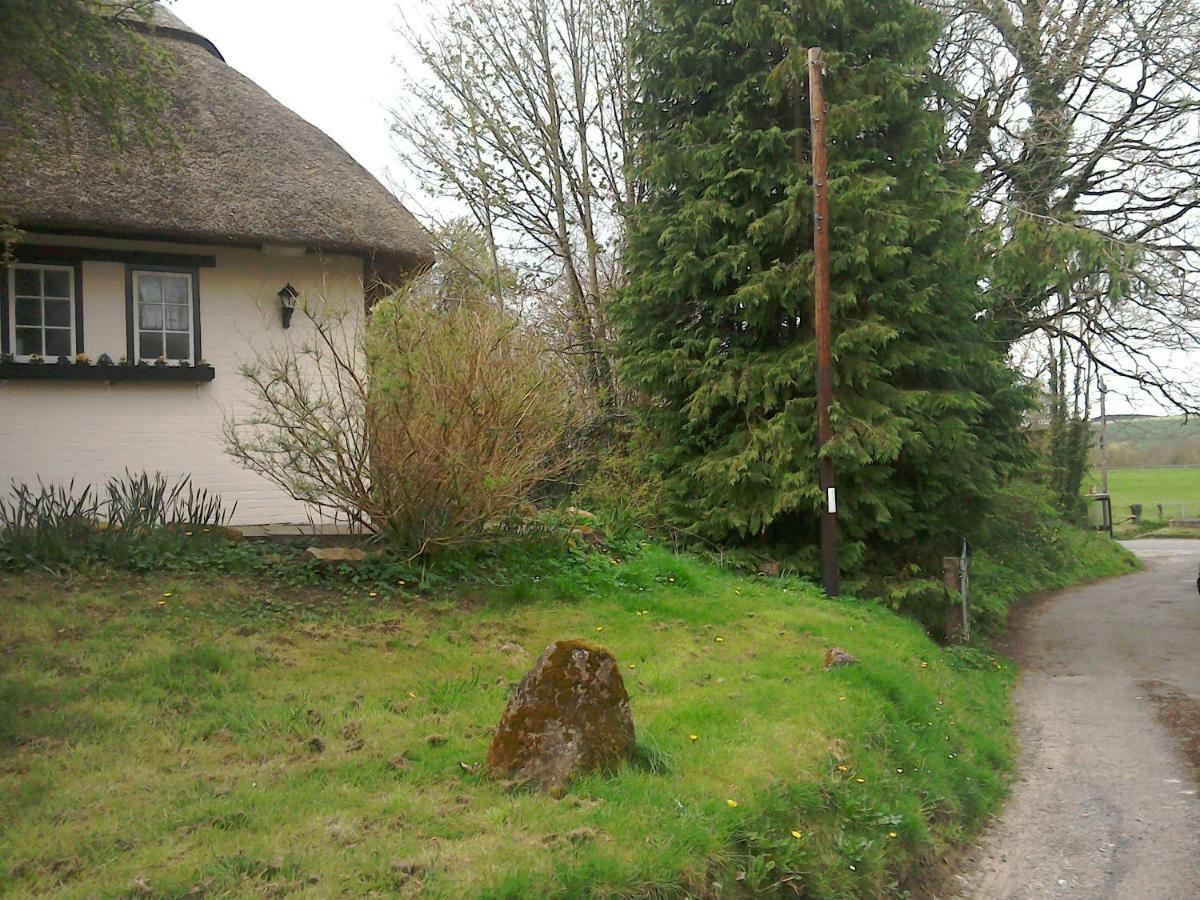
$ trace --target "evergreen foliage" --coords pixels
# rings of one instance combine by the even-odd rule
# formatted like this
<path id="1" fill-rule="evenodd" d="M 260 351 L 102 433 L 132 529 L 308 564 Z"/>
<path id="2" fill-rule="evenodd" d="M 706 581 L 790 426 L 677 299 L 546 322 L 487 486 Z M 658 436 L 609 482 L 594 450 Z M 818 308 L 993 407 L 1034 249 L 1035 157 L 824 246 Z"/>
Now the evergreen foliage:
<path id="1" fill-rule="evenodd" d="M 939 25 L 934 15 L 904 0 L 786 3 L 755 0 L 652 0 L 636 48 L 644 79 L 636 173 L 647 193 L 632 220 L 626 259 L 629 283 L 617 310 L 626 375 L 644 399 L 644 421 L 653 438 L 652 464 L 663 475 L 671 517 L 682 527 L 715 541 L 760 540 L 812 545 L 819 507 L 812 314 L 812 205 L 806 47 L 826 50 L 833 286 L 836 438 L 829 448 L 839 477 L 839 513 L 851 565 L 867 547 L 929 545 L 962 531 L 1025 451 L 1016 433 L 1027 399 L 980 312 L 981 247 L 969 243 L 974 228 L 965 173 L 943 159 L 943 122 L 929 107 L 925 60 Z"/>

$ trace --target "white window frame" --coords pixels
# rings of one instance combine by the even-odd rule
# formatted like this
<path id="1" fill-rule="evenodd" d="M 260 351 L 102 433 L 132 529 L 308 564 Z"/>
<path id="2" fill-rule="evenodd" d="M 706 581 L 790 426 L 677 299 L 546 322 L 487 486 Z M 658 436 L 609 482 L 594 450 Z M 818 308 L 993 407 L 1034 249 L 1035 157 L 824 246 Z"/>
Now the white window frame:
<path id="1" fill-rule="evenodd" d="M 134 357 L 132 361 L 136 363 L 143 360 L 153 363 L 158 357 L 143 356 L 141 349 L 141 335 L 143 330 L 152 331 L 140 327 L 140 314 L 139 281 L 144 276 L 166 278 L 186 278 L 188 287 L 187 321 L 188 353 L 185 359 L 190 363 L 197 363 L 195 351 L 196 344 L 195 323 L 196 301 L 196 281 L 194 272 L 151 268 L 132 268 L 131 275 Z M 165 356 L 166 344 L 166 333 L 177 334 L 181 332 L 166 329 L 165 294 L 161 304 L 164 308 L 163 327 L 157 330 L 163 337 L 163 350 Z M 178 358 L 167 357 L 168 362 L 178 362 Z"/>
<path id="2" fill-rule="evenodd" d="M 77 354 L 77 323 L 79 319 L 79 298 L 77 294 L 77 271 L 75 265 L 17 261 L 11 264 L 7 270 L 7 294 L 8 320 L 5 324 L 8 330 L 9 340 L 8 344 L 13 354 L 12 358 L 18 361 L 27 362 L 33 354 L 17 354 L 17 307 L 16 274 L 19 269 L 44 271 L 48 270 L 65 272 L 68 276 L 70 309 L 69 324 L 65 329 L 61 326 L 50 326 L 55 330 L 67 330 L 69 334 L 69 352 L 65 355 L 73 359 Z M 45 346 L 45 302 L 46 298 L 43 278 L 39 298 L 42 304 L 42 322 L 38 327 L 43 331 L 43 350 Z M 48 355 L 43 352 L 42 357 L 49 363 L 56 363 L 60 354 Z"/>

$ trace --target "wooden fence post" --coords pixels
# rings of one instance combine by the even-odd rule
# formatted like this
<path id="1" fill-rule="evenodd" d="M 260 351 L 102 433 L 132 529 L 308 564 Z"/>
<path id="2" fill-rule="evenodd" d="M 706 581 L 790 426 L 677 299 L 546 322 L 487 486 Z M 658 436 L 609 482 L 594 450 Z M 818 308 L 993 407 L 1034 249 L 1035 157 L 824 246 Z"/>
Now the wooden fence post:
<path id="1" fill-rule="evenodd" d="M 965 605 L 962 601 L 961 591 L 962 587 L 960 561 L 960 557 L 948 556 L 943 558 L 943 583 L 952 596 L 946 609 L 945 624 L 946 643 L 961 643 L 965 641 L 968 626 L 965 620 Z"/>

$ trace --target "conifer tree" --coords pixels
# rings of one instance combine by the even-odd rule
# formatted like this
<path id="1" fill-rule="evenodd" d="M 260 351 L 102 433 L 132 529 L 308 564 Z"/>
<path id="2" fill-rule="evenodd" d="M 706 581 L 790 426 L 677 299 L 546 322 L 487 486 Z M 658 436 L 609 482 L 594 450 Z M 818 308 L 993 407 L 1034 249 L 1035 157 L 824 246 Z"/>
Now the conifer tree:
<path id="1" fill-rule="evenodd" d="M 836 440 L 829 447 L 839 475 L 839 516 L 852 558 L 866 547 L 932 546 L 964 529 L 1022 451 L 1016 432 L 1026 399 L 980 314 L 981 249 L 972 245 L 967 178 L 943 159 L 943 122 L 929 106 L 925 62 L 939 24 L 933 15 L 906 0 L 651 0 L 637 50 L 644 90 L 637 113 L 639 148 L 634 164 L 647 198 L 634 213 L 625 259 L 629 282 L 617 310 L 626 376 L 644 401 L 644 419 L 677 524 L 712 540 L 773 540 L 798 546 L 814 542 L 821 497 L 817 484 L 812 275 L 812 198 L 806 49 L 826 49 L 831 218 Z"/>

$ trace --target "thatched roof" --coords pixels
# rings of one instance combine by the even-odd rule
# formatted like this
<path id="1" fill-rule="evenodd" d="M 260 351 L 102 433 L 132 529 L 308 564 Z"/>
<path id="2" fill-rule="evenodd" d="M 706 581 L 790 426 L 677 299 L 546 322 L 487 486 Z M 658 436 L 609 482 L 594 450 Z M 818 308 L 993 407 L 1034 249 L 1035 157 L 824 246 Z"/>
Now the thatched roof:
<path id="1" fill-rule="evenodd" d="M 118 160 L 105 130 L 85 117 L 76 122 L 69 140 L 55 137 L 64 133 L 51 104 L 29 103 L 44 120 L 35 127 L 36 147 L 27 140 L 19 153 L 0 154 L 0 191 L 5 213 L 22 228 L 249 246 L 268 244 L 302 245 L 315 251 L 361 255 L 386 272 L 429 265 L 433 257 L 428 235 L 401 203 L 338 144 L 225 63 L 215 46 L 161 7 L 149 31 L 155 43 L 168 50 L 178 73 L 169 82 L 172 102 L 163 124 L 178 136 L 182 151 L 150 153 L 136 146 Z M 0 85 L 0 93 L 10 97 L 32 89 L 27 85 Z"/>

